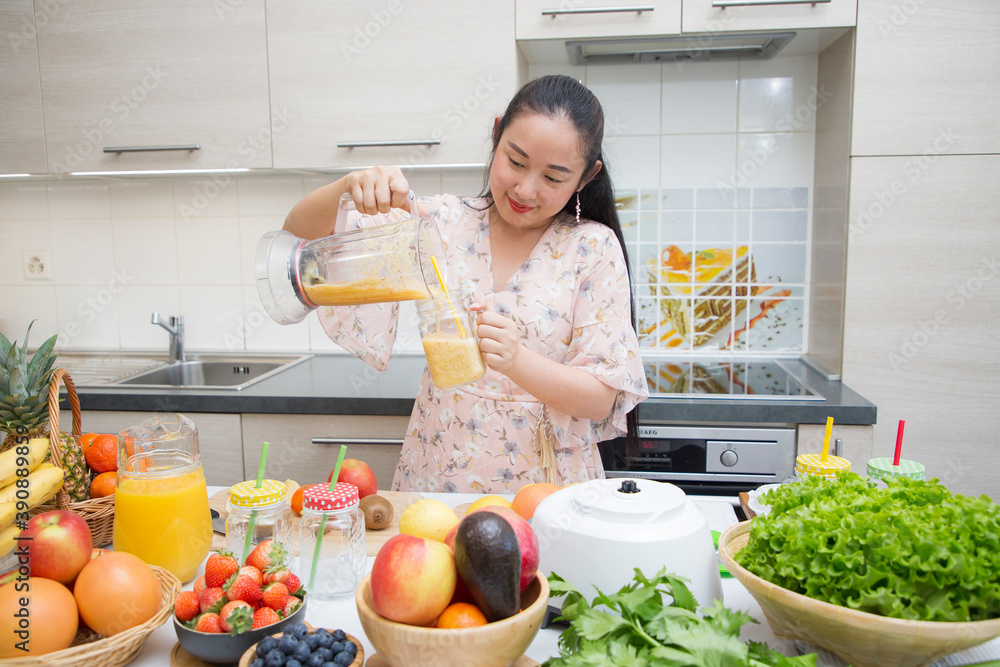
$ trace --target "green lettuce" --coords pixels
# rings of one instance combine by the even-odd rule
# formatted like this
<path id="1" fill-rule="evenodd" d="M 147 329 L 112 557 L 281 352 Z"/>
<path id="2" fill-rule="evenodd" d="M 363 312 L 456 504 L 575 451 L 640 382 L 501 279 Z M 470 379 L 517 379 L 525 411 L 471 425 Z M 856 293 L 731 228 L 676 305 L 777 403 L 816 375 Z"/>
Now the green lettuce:
<path id="1" fill-rule="evenodd" d="M 936 480 L 921 481 L 898 477 L 888 478 L 883 488 L 853 473 L 844 473 L 834 480 L 811 477 L 770 490 L 760 498 L 772 511 L 752 519 L 748 544 L 734 556 L 737 563 L 766 581 L 807 596 L 848 608 L 901 619 L 936 621 L 975 621 L 1000 617 L 1000 507 L 985 496 L 974 498 L 951 493 Z"/>

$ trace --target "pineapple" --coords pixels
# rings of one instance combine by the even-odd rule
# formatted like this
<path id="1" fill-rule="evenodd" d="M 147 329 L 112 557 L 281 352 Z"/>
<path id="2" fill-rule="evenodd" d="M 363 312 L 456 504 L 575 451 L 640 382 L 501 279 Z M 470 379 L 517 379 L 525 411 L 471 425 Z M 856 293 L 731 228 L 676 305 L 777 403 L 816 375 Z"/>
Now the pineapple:
<path id="1" fill-rule="evenodd" d="M 0 451 L 5 451 L 26 437 L 49 437 L 48 428 L 48 396 L 56 355 L 53 350 L 58 336 L 54 334 L 40 346 L 29 362 L 27 350 L 27 341 L 31 328 L 29 324 L 23 345 L 19 348 L 0 332 L 0 428 L 6 435 Z M 64 487 L 73 502 L 89 499 L 89 471 L 78 443 L 70 433 L 61 432 L 62 463 L 66 476 Z"/>

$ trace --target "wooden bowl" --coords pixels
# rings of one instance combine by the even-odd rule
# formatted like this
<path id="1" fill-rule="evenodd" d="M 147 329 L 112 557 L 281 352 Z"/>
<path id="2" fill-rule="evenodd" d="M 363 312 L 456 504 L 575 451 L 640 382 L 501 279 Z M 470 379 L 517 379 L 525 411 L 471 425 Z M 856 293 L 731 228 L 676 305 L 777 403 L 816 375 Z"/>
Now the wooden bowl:
<path id="1" fill-rule="evenodd" d="M 364 663 L 364 650 L 362 645 L 358 639 L 349 634 L 345 633 L 347 639 L 357 646 L 358 651 L 353 662 L 346 667 L 361 667 Z M 256 652 L 257 644 L 255 643 L 243 653 L 239 660 L 238 667 L 249 667 L 250 663 L 257 657 Z M 316 628 L 312 628 L 309 624 L 305 624 L 310 628 L 310 634 L 316 631 Z M 278 633 L 274 635 L 275 639 L 282 637 L 284 633 Z M 332 632 L 332 630 L 328 629 L 327 630 Z"/>
<path id="2" fill-rule="evenodd" d="M 751 520 L 730 527 L 720 536 L 719 553 L 730 573 L 744 585 L 760 606 L 774 634 L 778 637 L 800 639 L 829 650 L 856 667 L 920 667 L 933 664 L 943 657 L 983 643 L 1000 635 L 1000 618 L 969 622 L 941 622 L 898 619 L 855 610 L 821 601 L 772 584 L 750 572 L 737 563 L 733 557 L 748 543 Z"/>
<path id="3" fill-rule="evenodd" d="M 174 614 L 172 617 L 174 628 L 182 648 L 194 657 L 210 663 L 235 664 L 251 645 L 255 645 L 260 640 L 269 635 L 277 632 L 285 625 L 304 620 L 308 594 L 296 612 L 274 624 L 233 636 L 228 633 L 208 633 L 195 631 L 180 623 Z"/>
<path id="4" fill-rule="evenodd" d="M 523 655 L 540 628 L 546 612 L 550 588 L 541 573 L 536 573 L 535 581 L 522 593 L 522 611 L 515 616 L 482 626 L 462 629 L 427 628 L 394 622 L 380 616 L 373 610 L 370 589 L 370 574 L 365 577 L 357 589 L 355 597 L 360 621 L 367 637 L 379 656 L 393 667 L 467 667 L 472 664 L 481 667 L 509 667 Z"/>

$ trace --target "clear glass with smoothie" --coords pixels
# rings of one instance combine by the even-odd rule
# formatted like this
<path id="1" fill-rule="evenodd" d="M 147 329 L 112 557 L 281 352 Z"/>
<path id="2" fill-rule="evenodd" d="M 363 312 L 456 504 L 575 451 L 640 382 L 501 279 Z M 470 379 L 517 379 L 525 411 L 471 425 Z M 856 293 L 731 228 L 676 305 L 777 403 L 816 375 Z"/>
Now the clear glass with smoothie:
<path id="1" fill-rule="evenodd" d="M 485 375 L 486 368 L 475 332 L 474 318 L 460 297 L 452 293 L 416 302 L 419 330 L 432 381 L 440 389 L 449 389 L 475 382 Z"/>

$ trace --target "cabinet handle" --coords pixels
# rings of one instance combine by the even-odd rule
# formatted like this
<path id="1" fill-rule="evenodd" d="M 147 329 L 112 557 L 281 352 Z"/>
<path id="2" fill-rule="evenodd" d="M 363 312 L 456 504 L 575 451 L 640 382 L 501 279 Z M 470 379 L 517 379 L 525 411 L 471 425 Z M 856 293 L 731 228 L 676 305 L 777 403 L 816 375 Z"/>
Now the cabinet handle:
<path id="1" fill-rule="evenodd" d="M 147 152 L 174 151 L 192 151 L 201 149 L 200 144 L 185 144 L 183 145 L 165 145 L 143 146 L 112 146 L 103 148 L 103 153 Z"/>
<path id="2" fill-rule="evenodd" d="M 783 5 L 802 4 L 828 4 L 833 0 L 713 0 L 712 6 L 719 8 L 750 6 Z"/>
<path id="3" fill-rule="evenodd" d="M 644 5 L 642 6 L 600 7 L 586 8 L 573 8 L 543 9 L 540 13 L 544 16 L 587 14 L 620 13 L 629 13 L 634 12 L 638 13 L 655 11 L 655 6 Z"/>
<path id="4" fill-rule="evenodd" d="M 329 445 L 402 445 L 403 439 L 379 438 L 360 438 L 328 437 L 316 437 L 312 439 L 312 444 Z"/>
<path id="5" fill-rule="evenodd" d="M 385 141 L 369 141 L 347 142 L 338 143 L 336 147 L 341 148 L 374 147 L 384 147 L 436 145 L 441 144 L 441 140 L 435 139 L 419 139 L 417 140 Z"/>

